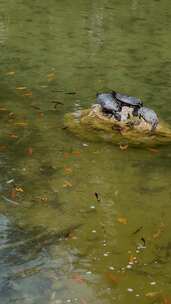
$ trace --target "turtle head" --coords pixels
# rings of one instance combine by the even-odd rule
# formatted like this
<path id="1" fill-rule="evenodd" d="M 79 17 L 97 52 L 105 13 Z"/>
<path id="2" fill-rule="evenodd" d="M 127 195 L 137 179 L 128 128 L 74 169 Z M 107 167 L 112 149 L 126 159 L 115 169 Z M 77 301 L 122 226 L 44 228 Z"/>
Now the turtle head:
<path id="1" fill-rule="evenodd" d="M 116 98 L 116 91 L 112 90 L 112 92 L 111 93 L 114 98 Z"/>

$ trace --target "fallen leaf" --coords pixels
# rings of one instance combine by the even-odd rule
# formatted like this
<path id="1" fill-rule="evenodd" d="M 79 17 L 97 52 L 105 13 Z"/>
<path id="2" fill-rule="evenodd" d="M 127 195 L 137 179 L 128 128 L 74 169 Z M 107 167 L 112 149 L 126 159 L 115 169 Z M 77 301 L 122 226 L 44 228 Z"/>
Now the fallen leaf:
<path id="1" fill-rule="evenodd" d="M 121 143 L 119 147 L 121 151 L 122 149 L 123 151 L 128 149 L 128 144 L 122 145 Z"/>
<path id="2" fill-rule="evenodd" d="M 24 192 L 24 191 L 21 187 L 17 187 L 15 188 L 17 192 Z"/>
<path id="3" fill-rule="evenodd" d="M 121 278 L 119 278 L 121 277 L 110 272 L 107 272 L 106 275 L 107 279 L 111 281 L 109 282 L 112 282 L 114 284 L 118 284 L 119 283 Z"/>
<path id="4" fill-rule="evenodd" d="M 81 154 L 80 151 L 73 151 L 72 154 L 77 157 L 80 157 Z"/>
<path id="5" fill-rule="evenodd" d="M 16 190 L 17 189 L 13 188 L 12 187 L 10 196 L 12 200 L 15 200 L 16 198 Z"/>
<path id="6" fill-rule="evenodd" d="M 25 96 L 29 96 L 27 97 L 32 96 L 32 92 L 30 91 L 26 92 L 22 95 Z"/>
<path id="7" fill-rule="evenodd" d="M 79 274 L 75 274 L 72 276 L 72 280 L 77 283 L 81 284 L 85 283 L 85 279 Z"/>
<path id="8" fill-rule="evenodd" d="M 17 89 L 15 90 L 26 90 L 27 88 L 28 87 L 20 86 L 15 88 Z"/>
<path id="9" fill-rule="evenodd" d="M 71 174 L 73 170 L 71 170 L 73 169 L 69 167 L 65 167 L 64 170 L 66 174 Z"/>
<path id="10" fill-rule="evenodd" d="M 5 74 L 11 76 L 14 75 L 15 75 L 16 72 L 14 71 L 10 71 Z"/>
<path id="11" fill-rule="evenodd" d="M 28 156 L 32 156 L 33 152 L 32 146 L 31 148 L 30 146 L 27 150 L 27 154 Z"/>
<path id="12" fill-rule="evenodd" d="M 69 187 L 70 189 L 72 187 L 72 183 L 68 182 L 70 181 L 65 181 L 63 185 L 64 189 L 65 188 Z"/>
<path id="13" fill-rule="evenodd" d="M 121 224 L 125 224 L 124 225 L 128 223 L 128 222 L 127 218 L 123 217 L 119 217 L 118 219 L 117 217 L 117 222 Z"/>

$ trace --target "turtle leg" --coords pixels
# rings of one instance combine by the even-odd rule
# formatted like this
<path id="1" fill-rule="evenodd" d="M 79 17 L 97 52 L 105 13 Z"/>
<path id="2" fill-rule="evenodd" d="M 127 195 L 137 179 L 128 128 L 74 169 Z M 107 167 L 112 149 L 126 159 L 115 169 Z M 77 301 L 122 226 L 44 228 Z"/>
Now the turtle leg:
<path id="1" fill-rule="evenodd" d="M 158 124 L 158 121 L 153 121 L 152 124 L 151 128 L 151 132 L 154 132 Z"/>
<path id="2" fill-rule="evenodd" d="M 116 120 L 121 121 L 121 114 L 120 116 L 119 112 L 113 112 L 113 115 Z"/>
<path id="3" fill-rule="evenodd" d="M 134 116 L 138 116 L 138 112 L 139 108 L 137 107 L 136 106 L 133 110 L 132 115 Z"/>

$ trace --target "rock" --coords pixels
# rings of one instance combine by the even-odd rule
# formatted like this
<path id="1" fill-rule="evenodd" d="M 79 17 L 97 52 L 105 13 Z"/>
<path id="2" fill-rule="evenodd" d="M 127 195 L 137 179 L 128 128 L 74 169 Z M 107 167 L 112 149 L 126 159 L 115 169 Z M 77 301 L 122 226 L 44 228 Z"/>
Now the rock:
<path id="1" fill-rule="evenodd" d="M 102 113 L 100 105 L 93 105 L 92 108 L 79 111 L 79 114 L 77 111 L 73 113 L 67 113 L 64 119 L 64 123 L 68 130 L 80 137 L 92 141 L 98 141 L 103 140 L 115 144 L 129 144 L 135 146 L 144 146 L 151 147 L 159 145 L 165 145 L 171 143 L 171 128 L 164 122 L 161 119 L 155 131 L 151 133 L 151 125 L 143 120 L 142 118 L 135 117 L 131 115 L 127 116 L 125 107 L 123 108 L 124 112 L 122 113 L 123 119 L 119 121 Z"/>

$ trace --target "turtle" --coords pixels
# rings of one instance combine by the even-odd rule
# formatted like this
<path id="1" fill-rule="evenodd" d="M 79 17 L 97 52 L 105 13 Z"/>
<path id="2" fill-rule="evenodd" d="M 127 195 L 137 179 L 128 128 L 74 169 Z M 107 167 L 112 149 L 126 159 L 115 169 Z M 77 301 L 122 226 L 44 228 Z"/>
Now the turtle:
<path id="1" fill-rule="evenodd" d="M 159 122 L 158 116 L 157 115 L 154 111 L 154 110 L 151 109 L 146 107 L 142 107 L 138 109 L 138 114 L 139 118 L 143 118 L 147 123 L 151 124 L 151 131 L 154 131 L 156 128 Z"/>
<path id="2" fill-rule="evenodd" d="M 125 106 L 130 107 L 134 108 L 133 109 L 133 113 L 132 114 L 136 116 L 137 116 L 137 112 L 139 108 L 143 106 L 143 102 L 138 98 L 131 96 L 121 94 L 114 91 L 112 91 L 112 94 L 113 98 L 121 104 L 121 107 Z"/>
<path id="3" fill-rule="evenodd" d="M 120 102 L 118 101 L 113 97 L 113 93 L 97 93 L 96 96 L 96 102 L 101 105 L 102 109 L 103 112 L 107 114 L 112 114 L 116 120 L 120 121 L 121 119 L 121 115 L 118 113 L 120 112 L 122 108 Z"/>

